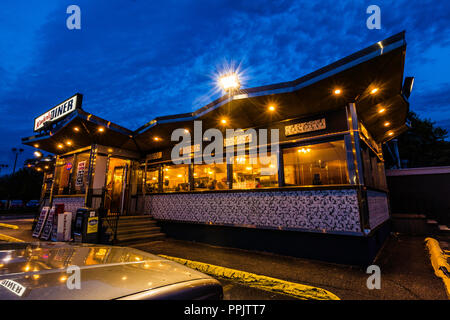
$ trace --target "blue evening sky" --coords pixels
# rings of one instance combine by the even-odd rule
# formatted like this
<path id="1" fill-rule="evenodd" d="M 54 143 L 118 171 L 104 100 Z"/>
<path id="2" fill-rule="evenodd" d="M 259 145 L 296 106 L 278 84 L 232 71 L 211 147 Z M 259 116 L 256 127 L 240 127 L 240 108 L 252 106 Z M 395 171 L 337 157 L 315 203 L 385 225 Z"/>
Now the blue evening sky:
<path id="1" fill-rule="evenodd" d="M 18 166 L 22 166 L 24 159 L 32 156 L 32 148 L 21 145 L 21 138 L 33 135 L 33 118 L 78 91 L 84 95 L 83 108 L 96 115 L 134 130 L 156 116 L 188 112 L 204 105 L 221 95 L 214 90 L 214 74 L 226 64 L 240 64 L 246 75 L 245 88 L 292 80 L 405 29 L 407 46 L 405 75 L 416 77 L 414 90 L 410 99 L 412 110 L 450 131 L 450 61 L 450 1 L 444 1 L 256 1 L 185 1 L 181 0 L 149 1 L 142 0 L 102 1 L 47 1 L 3 0 L 0 5 L 0 164 L 13 165 L 12 147 L 22 147 L 27 150 L 19 159 Z M 81 30 L 68 30 L 66 26 L 66 7 L 76 3 L 81 9 Z M 369 30 L 366 26 L 366 8 L 373 3 L 381 8 L 381 30 Z"/>

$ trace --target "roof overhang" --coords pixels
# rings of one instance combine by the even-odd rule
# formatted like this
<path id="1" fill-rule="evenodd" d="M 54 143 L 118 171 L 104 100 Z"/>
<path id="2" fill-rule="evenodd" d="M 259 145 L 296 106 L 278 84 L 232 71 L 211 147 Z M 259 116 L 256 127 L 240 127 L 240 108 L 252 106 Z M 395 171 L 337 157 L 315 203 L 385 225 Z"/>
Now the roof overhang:
<path id="1" fill-rule="evenodd" d="M 78 109 L 53 127 L 36 135 L 22 139 L 22 143 L 56 154 L 62 154 L 94 144 L 105 145 L 113 147 L 126 149 L 134 151 L 138 151 L 137 145 L 133 142 L 133 132 L 127 129 L 88 113 L 80 109 Z M 103 127 L 103 131 L 98 130 Z"/>
<path id="2" fill-rule="evenodd" d="M 175 128 L 191 128 L 194 120 L 202 120 L 203 129 L 218 127 L 219 119 L 225 116 L 230 120 L 229 125 L 234 128 L 246 128 L 262 126 L 267 123 L 311 115 L 339 109 L 349 103 L 355 103 L 359 118 L 377 142 L 382 143 L 395 137 L 407 129 L 405 125 L 409 104 L 402 91 L 404 64 L 406 48 L 405 32 L 397 34 L 305 76 L 293 81 L 241 90 L 233 96 L 226 95 L 192 113 L 156 118 L 135 131 L 136 141 L 142 150 L 147 151 L 165 148 L 171 146 L 170 135 Z M 277 103 L 277 113 L 268 115 L 267 109 L 269 103 Z M 334 88 L 340 88 L 343 93 L 338 96 L 333 94 Z M 370 93 L 373 88 L 378 88 L 377 94 Z M 162 138 L 158 141 L 151 141 L 154 136 Z M 386 110 L 382 114 L 378 111 L 382 109 Z M 389 121 L 389 126 L 384 125 Z"/>
<path id="3" fill-rule="evenodd" d="M 230 129 L 260 127 L 273 122 L 318 114 L 342 108 L 349 103 L 355 103 L 358 115 L 366 128 L 377 142 L 382 143 L 394 138 L 407 129 L 405 124 L 409 106 L 408 99 L 402 94 L 403 74 L 406 48 L 405 33 L 401 32 L 309 74 L 293 81 L 240 90 L 233 96 L 226 95 L 193 112 L 155 118 L 134 132 L 79 110 L 59 123 L 57 128 L 47 133 L 23 139 L 24 144 L 31 145 L 38 143 L 40 148 L 49 152 L 62 153 L 56 146 L 70 138 L 77 147 L 93 144 L 101 144 L 146 153 L 170 147 L 175 143 L 170 140 L 172 131 L 178 128 L 192 129 L 194 120 L 202 120 L 203 131 L 209 128 L 220 128 L 219 119 L 225 116 L 231 121 L 227 124 Z M 275 113 L 267 113 L 267 105 L 274 102 L 278 107 Z M 74 135 L 73 126 L 79 126 L 84 131 Z M 333 94 L 334 88 L 341 88 L 342 94 L 337 96 Z M 103 126 L 107 129 L 101 134 L 96 131 L 98 126 Z M 379 89 L 373 96 L 370 91 L 375 87 Z M 379 113 L 379 109 L 385 109 L 384 113 Z M 389 121 L 389 126 L 384 125 Z"/>

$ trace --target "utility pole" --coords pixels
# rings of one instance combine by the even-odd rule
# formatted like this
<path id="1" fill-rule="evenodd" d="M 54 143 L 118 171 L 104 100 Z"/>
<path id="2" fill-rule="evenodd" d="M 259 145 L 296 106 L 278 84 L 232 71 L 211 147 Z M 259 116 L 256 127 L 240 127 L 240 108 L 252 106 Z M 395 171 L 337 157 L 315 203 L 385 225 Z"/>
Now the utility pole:
<path id="1" fill-rule="evenodd" d="M 12 152 L 15 153 L 15 158 L 13 170 L 12 174 L 16 173 L 15 172 L 18 156 L 18 155 L 24 151 L 24 149 L 20 148 L 21 149 L 13 148 L 12 147 Z"/>
<path id="2" fill-rule="evenodd" d="M 12 152 L 15 153 L 15 159 L 13 169 L 12 175 L 14 175 L 16 167 L 18 156 L 18 155 L 24 151 L 24 149 L 20 148 L 11 148 Z M 10 206 L 10 195 L 8 195 L 7 207 L 9 210 Z"/>

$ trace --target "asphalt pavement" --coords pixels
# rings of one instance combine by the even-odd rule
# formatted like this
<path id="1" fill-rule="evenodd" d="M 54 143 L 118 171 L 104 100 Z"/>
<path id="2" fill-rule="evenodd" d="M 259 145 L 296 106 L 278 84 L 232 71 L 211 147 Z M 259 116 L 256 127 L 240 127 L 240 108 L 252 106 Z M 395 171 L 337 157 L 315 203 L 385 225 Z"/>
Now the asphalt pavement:
<path id="1" fill-rule="evenodd" d="M 374 263 L 381 268 L 381 289 L 368 289 L 367 280 L 370 275 L 366 273 L 366 269 L 360 267 L 334 264 L 324 262 L 278 255 L 275 254 L 212 246 L 199 243 L 168 239 L 164 241 L 137 246 L 137 248 L 156 254 L 163 254 L 249 272 L 272 277 L 283 280 L 321 288 L 328 290 L 342 299 L 351 300 L 391 300 L 404 299 L 447 300 L 444 284 L 434 274 L 424 243 L 424 237 L 417 237 L 392 235 Z"/>
<path id="2" fill-rule="evenodd" d="M 162 254 L 244 271 L 292 282 L 317 287 L 328 290 L 342 299 L 361 300 L 376 300 L 385 299 L 389 300 L 404 299 L 447 300 L 445 288 L 441 280 L 435 276 L 424 243 L 424 237 L 392 235 L 378 256 L 374 264 L 379 266 L 381 271 L 381 289 L 368 289 L 366 283 L 369 276 L 364 268 L 284 256 L 268 253 L 213 246 L 199 243 L 169 239 L 140 245 L 134 247 L 155 254 Z M 249 287 L 234 281 L 219 279 L 224 288 L 224 298 L 232 300 L 247 300 L 251 299 L 268 300 L 276 300 L 295 299 L 290 296 Z M 0 227 L 0 233 L 27 241 L 36 241 L 31 235 L 32 218 L 18 220 L 4 220 L 0 222 L 18 225 L 18 230 Z"/>

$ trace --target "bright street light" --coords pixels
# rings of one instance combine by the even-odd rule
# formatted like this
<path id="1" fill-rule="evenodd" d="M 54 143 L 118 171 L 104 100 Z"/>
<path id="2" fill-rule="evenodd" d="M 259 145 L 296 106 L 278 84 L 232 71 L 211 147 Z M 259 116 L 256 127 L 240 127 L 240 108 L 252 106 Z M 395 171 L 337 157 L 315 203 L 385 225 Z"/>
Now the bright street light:
<path id="1" fill-rule="evenodd" d="M 35 157 L 38 158 L 42 157 L 42 153 L 39 151 L 35 151 L 34 154 Z"/>
<path id="2" fill-rule="evenodd" d="M 223 90 L 228 92 L 233 90 L 237 90 L 240 88 L 240 84 L 239 77 L 237 73 L 233 72 L 222 76 L 219 79 L 219 84 L 220 86 Z"/>

